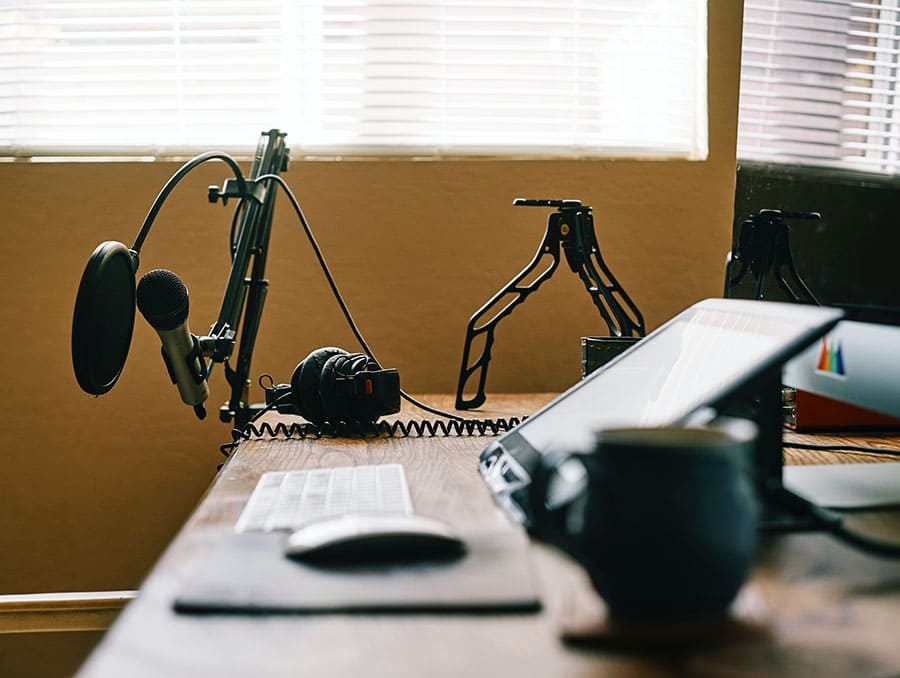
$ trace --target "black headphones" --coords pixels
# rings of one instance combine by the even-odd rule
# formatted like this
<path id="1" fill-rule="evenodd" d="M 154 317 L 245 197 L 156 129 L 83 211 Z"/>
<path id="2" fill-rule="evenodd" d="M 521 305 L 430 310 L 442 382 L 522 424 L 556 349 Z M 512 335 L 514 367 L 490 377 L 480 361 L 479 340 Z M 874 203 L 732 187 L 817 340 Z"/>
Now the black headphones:
<path id="1" fill-rule="evenodd" d="M 383 415 L 400 412 L 400 392 L 399 375 L 397 369 L 382 369 L 374 359 L 363 353 L 351 353 L 335 347 L 325 347 L 313 351 L 297 365 L 292 375 L 290 384 L 280 384 L 266 389 L 266 405 L 273 405 L 279 413 L 300 415 L 314 424 L 346 422 L 373 422 Z"/>

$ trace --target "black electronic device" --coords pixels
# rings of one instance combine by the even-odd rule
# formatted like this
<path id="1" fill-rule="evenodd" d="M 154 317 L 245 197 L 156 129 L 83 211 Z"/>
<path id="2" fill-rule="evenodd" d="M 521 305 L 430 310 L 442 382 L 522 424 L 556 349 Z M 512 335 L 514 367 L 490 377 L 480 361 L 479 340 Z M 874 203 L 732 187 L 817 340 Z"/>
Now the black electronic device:
<path id="1" fill-rule="evenodd" d="M 596 235 L 590 206 L 584 205 L 578 200 L 517 199 L 512 203 L 516 206 L 557 208 L 549 217 L 543 238 L 531 262 L 483 305 L 470 319 L 467 325 L 456 396 L 456 408 L 461 409 L 477 408 L 486 401 L 485 386 L 496 326 L 545 281 L 550 278 L 560 263 L 560 247 L 571 270 L 578 275 L 613 337 L 643 337 L 645 333 L 644 320 L 639 310 L 616 279 L 602 257 Z M 474 377 L 477 381 L 477 389 L 470 398 L 465 396 L 466 384 Z M 481 336 L 480 354 L 472 360 L 472 345 Z M 543 269 L 530 283 L 525 280 L 543 265 Z"/>
<path id="2" fill-rule="evenodd" d="M 324 347 L 312 352 L 298 364 L 292 375 L 290 384 L 281 384 L 266 389 L 266 402 L 281 413 L 300 415 L 315 424 L 325 424 L 373 422 L 383 415 L 400 412 L 400 384 L 397 369 L 382 369 L 374 359 L 364 353 L 351 353 L 335 347 Z"/>
<path id="3" fill-rule="evenodd" d="M 832 328 L 842 316 L 841 310 L 746 300 L 710 299 L 695 304 L 568 390 L 484 450 L 480 458 L 480 470 L 499 503 L 519 522 L 530 524 L 530 487 L 532 476 L 545 455 L 559 449 L 589 449 L 597 432 L 610 428 L 671 426 L 707 423 L 719 414 L 739 414 L 756 420 L 759 431 L 754 458 L 754 480 L 767 510 L 766 525 L 775 528 L 795 528 L 799 520 L 790 509 L 794 498 L 782 487 L 781 404 L 781 365 Z"/>

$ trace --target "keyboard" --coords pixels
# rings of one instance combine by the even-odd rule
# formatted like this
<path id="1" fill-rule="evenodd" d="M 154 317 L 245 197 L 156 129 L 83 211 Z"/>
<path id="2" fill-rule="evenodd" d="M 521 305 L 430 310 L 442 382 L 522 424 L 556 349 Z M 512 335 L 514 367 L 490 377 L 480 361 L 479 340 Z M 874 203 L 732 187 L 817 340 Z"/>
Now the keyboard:
<path id="1" fill-rule="evenodd" d="M 272 472 L 264 473 L 258 482 L 236 525 L 236 532 L 265 532 L 292 531 L 307 523 L 322 518 L 360 512 L 413 513 L 413 508 L 403 467 L 399 464 L 383 464 L 297 471 Z"/>

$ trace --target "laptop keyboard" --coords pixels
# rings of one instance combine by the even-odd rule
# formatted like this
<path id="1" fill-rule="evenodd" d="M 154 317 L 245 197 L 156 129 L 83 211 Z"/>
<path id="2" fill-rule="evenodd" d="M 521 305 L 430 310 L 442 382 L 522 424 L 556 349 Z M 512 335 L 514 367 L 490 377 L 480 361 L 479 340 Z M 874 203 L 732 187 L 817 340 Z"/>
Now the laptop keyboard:
<path id="1" fill-rule="evenodd" d="M 236 532 L 259 532 L 292 531 L 304 524 L 320 518 L 360 512 L 413 513 L 413 508 L 403 467 L 399 464 L 384 464 L 298 471 L 270 472 L 263 474 L 238 520 Z"/>

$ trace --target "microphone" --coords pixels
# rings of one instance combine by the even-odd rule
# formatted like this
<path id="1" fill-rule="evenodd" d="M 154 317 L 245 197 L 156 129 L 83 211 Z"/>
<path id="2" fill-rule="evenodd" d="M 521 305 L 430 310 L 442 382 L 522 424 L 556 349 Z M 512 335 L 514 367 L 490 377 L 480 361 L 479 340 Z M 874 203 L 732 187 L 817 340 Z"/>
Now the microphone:
<path id="1" fill-rule="evenodd" d="M 189 332 L 187 322 L 189 305 L 187 288 L 176 274 L 164 269 L 155 269 L 143 276 L 138 284 L 136 294 L 137 306 L 141 313 L 158 334 L 162 342 L 162 354 L 172 382 L 177 385 L 182 401 L 192 406 L 198 418 L 202 419 L 207 415 L 202 403 L 208 398 L 207 367 L 202 357 L 198 339 Z"/>

